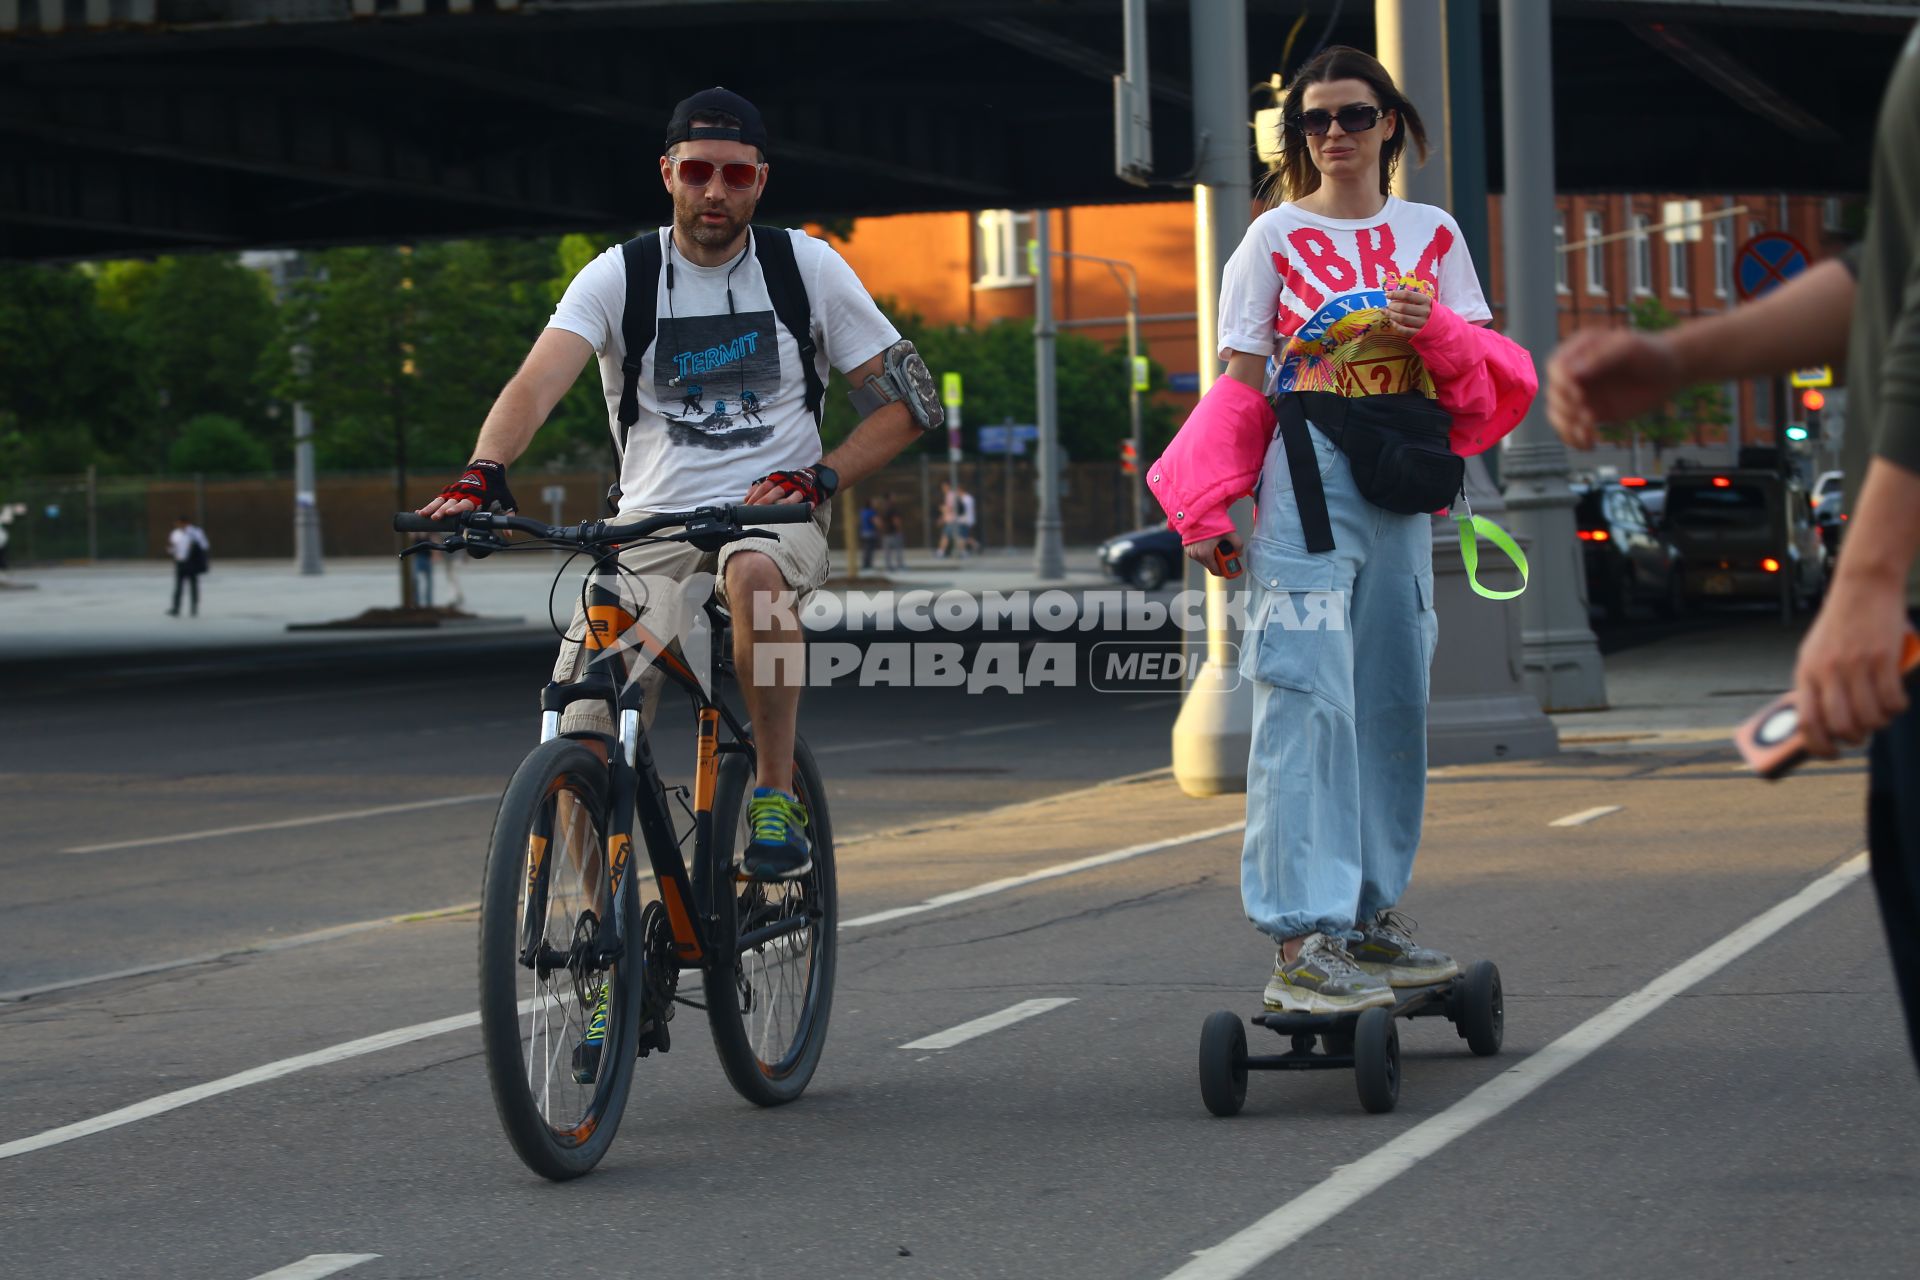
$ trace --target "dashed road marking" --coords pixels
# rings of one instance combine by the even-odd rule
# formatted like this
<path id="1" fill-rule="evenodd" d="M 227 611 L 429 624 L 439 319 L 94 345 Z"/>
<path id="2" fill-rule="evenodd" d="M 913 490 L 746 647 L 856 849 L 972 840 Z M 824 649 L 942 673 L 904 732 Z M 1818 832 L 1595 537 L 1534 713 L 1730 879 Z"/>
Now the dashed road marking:
<path id="1" fill-rule="evenodd" d="M 379 1258 L 379 1254 L 314 1254 L 288 1265 L 257 1276 L 252 1280 L 317 1280 Z"/>
<path id="2" fill-rule="evenodd" d="M 1074 998 L 1044 998 L 1025 1001 L 998 1012 L 975 1019 L 952 1028 L 899 1046 L 902 1050 L 944 1050 L 1068 1004 L 1075 1002 Z"/>
<path id="3" fill-rule="evenodd" d="M 1584 825 L 1600 818 L 1622 810 L 1624 805 L 1606 805 L 1583 810 L 1552 821 L 1549 825 L 1555 827 L 1575 827 Z"/>
<path id="4" fill-rule="evenodd" d="M 242 834 L 286 829 L 485 801 L 499 801 L 498 791 L 445 797 L 259 823 L 67 848 L 59 851 L 64 854 L 86 854 L 177 843 Z"/>

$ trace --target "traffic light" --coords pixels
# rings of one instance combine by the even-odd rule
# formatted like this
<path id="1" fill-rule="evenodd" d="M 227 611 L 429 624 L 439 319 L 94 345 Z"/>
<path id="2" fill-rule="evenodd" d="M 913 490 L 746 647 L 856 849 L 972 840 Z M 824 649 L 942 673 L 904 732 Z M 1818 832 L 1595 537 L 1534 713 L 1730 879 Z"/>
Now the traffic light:
<path id="1" fill-rule="evenodd" d="M 1809 388 L 1802 391 L 1800 397 L 1805 416 L 1805 426 L 1796 437 L 1791 427 L 1788 432 L 1789 439 L 1819 439 L 1821 432 L 1821 413 L 1826 401 L 1825 393 L 1817 388 Z"/>
<path id="2" fill-rule="evenodd" d="M 1119 449 L 1119 455 L 1122 472 L 1129 475 L 1137 474 L 1138 468 L 1137 453 L 1131 440 L 1122 440 Z"/>

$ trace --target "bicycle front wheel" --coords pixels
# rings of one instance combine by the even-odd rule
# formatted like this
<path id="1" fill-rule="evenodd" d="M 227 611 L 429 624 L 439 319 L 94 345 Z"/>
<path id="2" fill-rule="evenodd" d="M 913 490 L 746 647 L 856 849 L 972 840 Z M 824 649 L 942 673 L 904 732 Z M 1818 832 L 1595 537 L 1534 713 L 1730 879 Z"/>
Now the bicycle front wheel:
<path id="1" fill-rule="evenodd" d="M 484 1051 L 496 1109 L 512 1147 L 529 1168 L 549 1179 L 568 1180 L 590 1171 L 613 1142 L 633 1076 L 641 979 L 636 948 L 629 943 L 614 964 L 601 964 L 593 955 L 601 927 L 612 925 L 607 767 L 576 740 L 553 739 L 530 752 L 509 783 L 496 817 L 484 880 L 479 941 L 480 1016 Z M 628 877 L 629 941 L 634 927 L 632 877 Z M 589 1034 L 604 1004 L 604 1025 L 597 1040 Z"/>
<path id="2" fill-rule="evenodd" d="M 753 785 L 753 767 L 743 755 L 725 757 L 716 788 L 712 864 L 722 874 L 704 876 L 718 953 L 732 959 L 710 965 L 704 974 L 708 1016 L 719 1058 L 730 1082 L 743 1097 L 765 1107 L 797 1100 L 810 1082 L 824 1048 L 832 999 L 836 949 L 837 907 L 831 824 L 825 791 L 817 766 L 804 741 L 795 740 L 794 781 L 799 800 L 808 812 L 813 864 L 809 873 L 792 881 L 764 882 L 746 878 L 739 865 L 750 838 L 746 803 Z"/>

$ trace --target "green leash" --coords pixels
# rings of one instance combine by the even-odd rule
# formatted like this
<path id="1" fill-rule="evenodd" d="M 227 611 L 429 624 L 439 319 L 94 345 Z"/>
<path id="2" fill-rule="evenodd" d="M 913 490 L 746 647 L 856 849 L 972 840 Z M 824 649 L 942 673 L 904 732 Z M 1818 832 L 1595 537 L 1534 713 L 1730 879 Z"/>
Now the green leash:
<path id="1" fill-rule="evenodd" d="M 1525 592 L 1529 578 L 1528 560 L 1524 552 L 1507 532 L 1490 519 L 1472 514 L 1470 504 L 1467 514 L 1453 517 L 1458 526 L 1461 555 L 1472 590 L 1482 597 L 1497 601 L 1515 598 Z M 1477 578 L 1479 559 L 1478 536 L 1485 536 L 1489 543 L 1507 555 L 1518 569 L 1522 585 L 1516 590 L 1498 591 L 1482 585 Z"/>

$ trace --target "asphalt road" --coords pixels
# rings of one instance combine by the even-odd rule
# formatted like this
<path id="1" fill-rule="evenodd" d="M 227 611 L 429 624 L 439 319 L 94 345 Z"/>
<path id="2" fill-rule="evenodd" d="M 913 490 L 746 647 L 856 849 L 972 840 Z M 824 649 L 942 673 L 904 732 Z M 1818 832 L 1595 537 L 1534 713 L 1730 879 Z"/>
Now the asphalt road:
<path id="1" fill-rule="evenodd" d="M 0 1275 L 257 1278 L 315 1255 L 379 1255 L 325 1264 L 350 1277 L 685 1274 L 723 1276 L 1163 1276 L 1245 1255 L 1254 1275 L 1449 1276 L 1910 1276 L 1920 1252 L 1920 1105 L 1866 884 L 1857 871 L 1861 766 L 1844 759 L 1774 788 L 1744 778 L 1719 746 L 1444 770 L 1432 780 L 1427 838 L 1408 909 L 1434 944 L 1500 963 L 1508 986 L 1506 1052 L 1474 1059 L 1442 1020 L 1401 1024 L 1406 1078 L 1397 1112 L 1364 1115 L 1347 1072 L 1254 1076 L 1245 1113 L 1220 1121 L 1200 1107 L 1194 1061 L 1200 1021 L 1216 1007 L 1252 1014 L 1272 951 L 1240 920 L 1235 797 L 1194 802 L 1147 772 L 1164 763 L 1172 701 L 1075 689 L 975 696 L 940 690 L 838 689 L 811 692 L 804 725 L 828 775 L 840 837 L 843 920 L 1127 847 L 1139 855 L 844 933 L 827 1059 L 805 1100 L 762 1112 L 731 1093 L 692 1011 L 677 1022 L 674 1052 L 646 1060 L 616 1146 L 592 1177 L 553 1187 L 524 1171 L 499 1135 L 472 1027 L 426 1028 L 474 1008 L 470 911 L 305 935 L 474 901 L 491 798 L 532 737 L 546 645 L 487 640 L 451 652 L 417 646 L 5 673 L 0 991 L 18 991 L 275 941 L 297 944 L 0 1002 Z M 271 1063 L 286 1074 L 28 1151 L 19 1140 Z M 1065 1002 L 940 1051 L 900 1047 L 1032 999 Z M 1687 964 L 1729 934 L 1753 945 L 1719 966 Z M 1748 928 L 1816 881 L 1835 891 Z M 369 1050 L 352 1042 L 405 1028 L 416 1038 Z M 686 717 L 669 707 L 655 740 L 675 742 Z M 155 840 L 309 818 L 308 824 Z M 343 1044 L 330 1061 L 287 1061 Z M 1617 804 L 1578 826 L 1554 821 Z"/>

